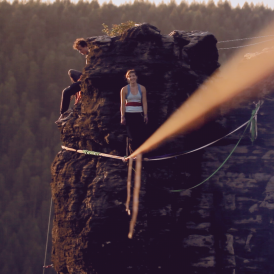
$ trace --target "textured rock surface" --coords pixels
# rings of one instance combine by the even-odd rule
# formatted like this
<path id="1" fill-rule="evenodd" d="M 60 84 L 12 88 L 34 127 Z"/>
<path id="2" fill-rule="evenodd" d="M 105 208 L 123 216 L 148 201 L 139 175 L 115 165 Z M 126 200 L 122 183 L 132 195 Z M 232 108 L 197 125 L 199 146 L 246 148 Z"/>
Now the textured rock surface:
<path id="1" fill-rule="evenodd" d="M 185 189 L 198 183 L 212 173 L 227 156 L 240 134 L 236 134 L 205 150 L 174 159 L 144 163 L 138 220 L 132 241 L 127 238 L 130 219 L 125 210 L 127 165 L 121 161 L 84 155 L 60 150 L 52 165 L 52 190 L 55 214 L 53 229 L 53 244 L 52 259 L 57 273 L 87 273 L 91 274 L 126 273 L 172 273 L 249 274 L 253 273 L 268 274 L 273 273 L 274 267 L 271 257 L 273 253 L 273 228 L 274 190 L 272 160 L 274 153 L 271 118 L 272 112 L 270 99 L 263 106 L 259 116 L 259 137 L 253 147 L 247 137 L 229 161 L 217 175 L 200 187 L 179 193 L 170 193 L 171 189 Z M 138 81 L 148 89 L 149 131 L 152 132 L 165 121 L 168 117 L 219 65 L 215 38 L 210 33 L 174 31 L 169 35 L 163 35 L 153 26 L 143 24 L 127 31 L 122 37 L 89 37 L 90 52 L 82 83 L 83 101 L 82 106 L 74 109 L 73 118 L 59 126 L 63 145 L 79 149 L 87 149 L 121 156 L 125 155 L 125 128 L 120 126 L 119 95 L 121 87 L 125 85 L 124 75 L 127 69 L 134 68 L 140 73 Z M 186 136 L 182 136 L 154 151 L 157 155 L 175 151 L 182 151 L 197 147 L 218 138 L 249 119 L 252 104 L 236 107 L 236 109 Z M 224 106 L 220 113 L 226 113 Z"/>

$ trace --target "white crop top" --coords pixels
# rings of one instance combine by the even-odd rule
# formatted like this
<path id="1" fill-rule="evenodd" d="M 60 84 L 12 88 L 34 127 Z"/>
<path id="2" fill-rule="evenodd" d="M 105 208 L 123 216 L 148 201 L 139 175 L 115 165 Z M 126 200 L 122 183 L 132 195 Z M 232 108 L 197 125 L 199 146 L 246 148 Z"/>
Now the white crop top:
<path id="1" fill-rule="evenodd" d="M 142 97 L 141 88 L 139 84 L 138 85 L 138 93 L 135 95 L 132 94 L 130 90 L 130 85 L 127 86 L 127 90 L 128 92 L 126 98 L 126 105 L 125 112 L 132 112 L 130 113 L 139 112 L 143 112 L 142 101 Z"/>

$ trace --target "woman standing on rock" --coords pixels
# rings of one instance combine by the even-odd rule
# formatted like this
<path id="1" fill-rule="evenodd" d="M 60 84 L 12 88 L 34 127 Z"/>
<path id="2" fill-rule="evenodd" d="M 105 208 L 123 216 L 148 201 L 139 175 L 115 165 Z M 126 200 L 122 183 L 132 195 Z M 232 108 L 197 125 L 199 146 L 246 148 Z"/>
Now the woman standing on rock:
<path id="1" fill-rule="evenodd" d="M 147 106 L 147 101 L 146 88 L 143 86 L 137 83 L 137 75 L 134 69 L 126 71 L 126 78 L 129 84 L 121 89 L 121 105 L 120 109 L 121 113 L 121 124 L 126 125 L 128 136 L 130 140 L 131 153 L 135 150 L 145 141 L 146 137 L 146 129 L 144 125 L 148 123 Z"/>

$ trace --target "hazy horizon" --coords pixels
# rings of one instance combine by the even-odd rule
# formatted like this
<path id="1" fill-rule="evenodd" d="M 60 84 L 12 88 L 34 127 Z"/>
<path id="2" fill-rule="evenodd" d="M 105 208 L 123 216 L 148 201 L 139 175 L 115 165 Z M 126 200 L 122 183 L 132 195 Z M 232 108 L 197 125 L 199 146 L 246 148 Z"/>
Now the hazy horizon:
<path id="1" fill-rule="evenodd" d="M 272 0 L 231 0 L 230 2 L 232 7 L 236 7 L 238 4 L 241 8 L 246 2 L 249 4 L 253 3 L 255 5 L 261 5 L 261 4 L 272 9 L 274 9 L 274 1 Z M 105 4 L 103 3 L 108 3 L 112 2 L 113 4 L 118 6 L 122 4 L 128 3 L 132 3 L 135 1 L 133 0 L 97 0 L 100 5 Z M 177 0 L 173 0 L 178 4 L 179 4 L 182 2 L 188 2 L 189 4 L 193 2 L 200 3 L 207 3 L 210 1 L 196 0 L 187 0 L 183 1 Z M 165 3 L 167 4 L 171 2 L 170 0 L 156 0 L 150 1 L 144 0 L 144 2 L 147 2 L 154 3 L 157 5 L 162 4 L 160 3 Z M 77 3 L 79 1 L 77 0 L 71 0 L 71 2 L 73 2 Z M 215 4 L 216 4 L 220 1 L 216 0 L 214 0 Z M 55 1 L 51 1 L 49 2 L 53 2 Z"/>
<path id="2" fill-rule="evenodd" d="M 227 1 L 230 2 L 232 7 L 235 8 L 238 4 L 241 8 L 246 2 L 249 4 L 253 3 L 255 5 L 264 5 L 264 6 L 269 8 L 274 9 L 274 1 L 272 0 L 231 0 Z M 157 6 L 163 3 L 167 4 L 173 1 L 179 4 L 182 2 L 187 2 L 190 4 L 194 2 L 199 3 L 207 3 L 212 1 L 210 0 L 209 1 L 199 0 L 182 0 L 184 1 L 176 0 L 154 0 L 150 1 L 146 0 L 139 0 L 141 3 L 141 1 L 146 2 L 153 3 Z M 110 2 L 117 6 L 128 3 L 130 4 L 135 3 L 133 2 L 137 0 L 97 0 L 100 5 L 102 5 L 105 3 L 110 3 Z M 41 2 L 46 2 L 50 3 L 56 1 L 48 0 L 41 0 Z M 27 0 L 19 0 L 19 2 L 23 2 L 25 3 L 29 1 Z M 71 2 L 76 3 L 80 0 L 70 0 Z M 92 2 L 92 0 L 82 0 L 85 2 Z M 213 1 L 217 4 L 219 0 L 211 0 Z M 12 2 L 15 0 L 11 1 L 9 0 L 8 2 Z M 225 2 L 221 0 L 219 1 Z"/>

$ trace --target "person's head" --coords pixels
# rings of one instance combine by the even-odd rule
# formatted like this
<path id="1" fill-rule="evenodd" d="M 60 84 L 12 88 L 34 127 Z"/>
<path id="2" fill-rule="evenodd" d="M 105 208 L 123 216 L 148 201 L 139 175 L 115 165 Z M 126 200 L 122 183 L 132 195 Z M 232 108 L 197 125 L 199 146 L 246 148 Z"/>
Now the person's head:
<path id="1" fill-rule="evenodd" d="M 128 70 L 126 74 L 126 78 L 129 84 L 130 83 L 135 83 L 137 80 L 137 75 L 135 70 L 133 69 L 129 69 L 131 70 Z"/>
<path id="2" fill-rule="evenodd" d="M 77 38 L 74 43 L 73 46 L 74 49 L 80 51 L 78 52 L 82 54 L 83 55 L 87 55 L 89 51 L 89 50 L 86 40 L 83 38 Z"/>

